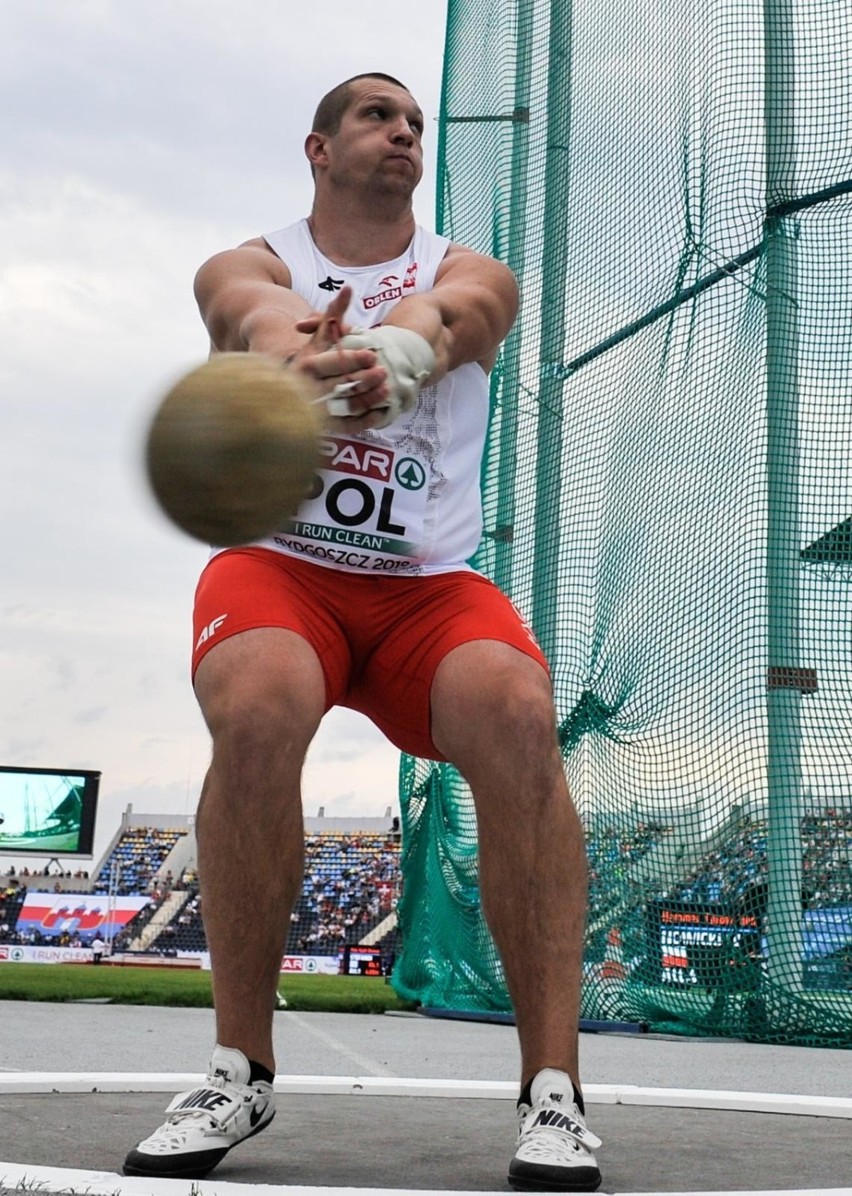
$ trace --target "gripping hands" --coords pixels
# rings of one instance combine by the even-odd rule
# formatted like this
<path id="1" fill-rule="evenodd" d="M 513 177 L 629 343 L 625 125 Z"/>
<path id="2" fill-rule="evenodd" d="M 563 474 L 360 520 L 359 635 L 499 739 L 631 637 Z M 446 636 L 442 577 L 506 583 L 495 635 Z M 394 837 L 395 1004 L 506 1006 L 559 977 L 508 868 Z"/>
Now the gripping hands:
<path id="1" fill-rule="evenodd" d="M 385 427 L 413 406 L 422 385 L 435 367 L 435 354 L 426 339 L 412 330 L 390 325 L 386 325 L 363 331 L 356 331 L 343 336 L 337 346 L 343 349 L 369 349 L 376 353 L 379 365 L 387 372 L 386 385 L 389 393 L 387 402 L 372 410 L 384 417 L 375 427 Z M 346 394 L 348 384 L 342 384 L 325 400 L 329 414 L 334 417 L 357 417 L 363 415 L 363 407 L 353 410 Z"/>

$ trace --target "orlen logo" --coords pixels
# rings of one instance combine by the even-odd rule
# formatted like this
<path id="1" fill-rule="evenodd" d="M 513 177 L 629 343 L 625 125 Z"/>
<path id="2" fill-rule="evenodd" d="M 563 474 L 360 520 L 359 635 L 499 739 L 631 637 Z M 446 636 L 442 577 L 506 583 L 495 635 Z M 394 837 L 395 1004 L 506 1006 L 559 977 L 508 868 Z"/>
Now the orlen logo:
<path id="1" fill-rule="evenodd" d="M 335 438 L 321 440 L 321 452 L 324 458 L 326 467 L 339 472 L 352 474 L 385 482 L 390 480 L 393 463 L 393 453 L 385 449 L 358 442 Z"/>
<path id="2" fill-rule="evenodd" d="M 404 279 L 401 286 L 397 275 L 388 275 L 382 278 L 379 283 L 380 290 L 374 295 L 365 296 L 363 300 L 363 306 L 368 310 L 372 309 L 383 303 L 401 298 L 404 290 L 412 290 L 416 285 L 418 264 L 414 262 L 406 268 Z"/>
<path id="3" fill-rule="evenodd" d="M 399 284 L 398 275 L 388 275 L 381 279 L 379 285 L 382 289 L 373 295 L 365 296 L 363 300 L 363 306 L 368 310 L 374 308 L 382 303 L 401 298 L 403 289 Z"/>

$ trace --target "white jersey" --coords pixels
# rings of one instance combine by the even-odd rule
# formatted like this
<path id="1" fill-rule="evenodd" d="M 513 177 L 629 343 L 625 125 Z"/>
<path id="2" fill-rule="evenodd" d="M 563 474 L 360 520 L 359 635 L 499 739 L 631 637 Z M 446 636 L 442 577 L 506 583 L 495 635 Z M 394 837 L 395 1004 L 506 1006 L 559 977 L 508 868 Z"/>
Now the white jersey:
<path id="1" fill-rule="evenodd" d="M 322 441 L 324 460 L 313 492 L 279 533 L 258 542 L 259 546 L 306 559 L 332 568 L 406 576 L 462 570 L 478 547 L 482 529 L 480 467 L 488 421 L 489 391 L 487 375 L 477 362 L 458 366 L 436 385 L 423 388 L 414 407 L 385 428 L 345 436 L 328 434 Z M 403 296 L 431 290 L 450 241 L 417 227 L 412 243 L 398 259 L 370 266 L 342 267 L 322 256 L 313 241 L 306 219 L 264 238 L 289 269 L 293 289 L 315 309 L 325 309 L 333 293 L 348 283 L 354 295 L 344 318 L 352 327 L 376 327 Z"/>

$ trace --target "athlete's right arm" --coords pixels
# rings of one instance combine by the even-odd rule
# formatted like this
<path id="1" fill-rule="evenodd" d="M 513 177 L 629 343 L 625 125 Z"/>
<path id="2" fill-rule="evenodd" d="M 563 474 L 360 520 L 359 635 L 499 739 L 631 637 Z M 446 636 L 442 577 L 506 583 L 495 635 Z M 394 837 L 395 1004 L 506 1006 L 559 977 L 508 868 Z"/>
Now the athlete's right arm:
<path id="1" fill-rule="evenodd" d="M 352 295 L 348 287 L 342 289 L 329 303 L 325 312 L 313 312 L 306 300 L 292 290 L 289 268 L 260 238 L 211 257 L 198 271 L 195 281 L 195 294 L 214 352 L 255 352 L 277 357 L 324 383 L 320 390 L 331 390 L 336 383 L 345 380 L 354 384 L 359 397 L 368 409 L 381 404 L 387 395 L 385 370 L 378 364 L 377 354 L 371 349 L 342 349 L 334 347 L 348 327 L 342 321 Z M 307 318 L 309 331 L 298 331 L 296 325 Z M 368 416 L 364 426 L 371 426 L 375 419 Z"/>
<path id="2" fill-rule="evenodd" d="M 259 239 L 215 255 L 200 268 L 195 279 L 195 296 L 214 351 L 258 351 L 286 359 L 302 349 L 309 338 L 295 330 L 295 323 L 311 312 L 308 302 L 291 290 L 291 278 L 287 266 Z"/>

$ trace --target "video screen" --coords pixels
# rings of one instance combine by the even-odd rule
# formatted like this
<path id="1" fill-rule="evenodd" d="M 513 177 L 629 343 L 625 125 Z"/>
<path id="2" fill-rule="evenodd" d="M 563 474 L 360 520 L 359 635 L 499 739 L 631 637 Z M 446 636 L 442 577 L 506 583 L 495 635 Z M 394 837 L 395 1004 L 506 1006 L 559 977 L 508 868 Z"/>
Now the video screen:
<path id="1" fill-rule="evenodd" d="M 16 854 L 92 858 L 96 811 L 101 772 L 87 770 L 67 770 L 40 768 L 24 769 L 0 766 L 0 856 Z"/>

